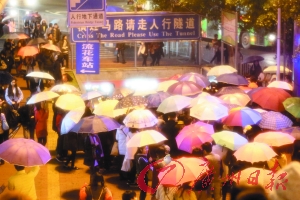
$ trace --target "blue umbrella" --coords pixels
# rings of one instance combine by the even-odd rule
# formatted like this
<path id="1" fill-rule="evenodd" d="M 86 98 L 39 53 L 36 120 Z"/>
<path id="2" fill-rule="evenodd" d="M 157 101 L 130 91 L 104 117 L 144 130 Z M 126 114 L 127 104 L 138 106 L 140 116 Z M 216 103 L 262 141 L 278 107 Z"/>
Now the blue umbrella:
<path id="1" fill-rule="evenodd" d="M 269 111 L 261 114 L 262 118 L 262 119 L 259 124 L 258 124 L 260 128 L 271 130 L 278 130 L 287 128 L 291 127 L 293 123 L 289 118 L 282 114 L 278 112 Z"/>
<path id="2" fill-rule="evenodd" d="M 106 8 L 106 12 L 124 12 L 124 9 L 116 6 L 107 6 Z"/>
<path id="3" fill-rule="evenodd" d="M 148 100 L 148 104 L 147 107 L 150 108 L 156 108 L 160 105 L 162 101 L 170 96 L 170 94 L 165 92 L 159 91 L 161 92 L 158 92 L 154 94 L 147 95 L 146 98 Z"/>
<path id="4" fill-rule="evenodd" d="M 217 77 L 216 80 L 219 82 L 225 83 L 233 85 L 247 85 L 249 84 L 248 80 L 244 77 L 240 75 L 235 73 L 230 73 L 232 74 L 223 74 Z"/>

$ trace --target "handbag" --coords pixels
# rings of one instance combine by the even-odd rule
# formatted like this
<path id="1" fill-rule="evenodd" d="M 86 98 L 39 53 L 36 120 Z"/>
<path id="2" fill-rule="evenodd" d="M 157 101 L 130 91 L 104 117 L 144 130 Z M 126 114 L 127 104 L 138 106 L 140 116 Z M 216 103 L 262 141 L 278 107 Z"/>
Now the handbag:
<path id="1" fill-rule="evenodd" d="M 119 154 L 118 146 L 118 142 L 115 141 L 112 148 L 111 153 L 112 156 L 118 156 Z"/>
<path id="2" fill-rule="evenodd" d="M 124 159 L 122 166 L 121 171 L 128 172 L 132 169 L 133 165 L 132 160 L 128 159 Z"/>
<path id="3" fill-rule="evenodd" d="M 2 129 L 5 131 L 9 129 L 9 126 L 3 113 L 1 113 L 1 117 Z"/>

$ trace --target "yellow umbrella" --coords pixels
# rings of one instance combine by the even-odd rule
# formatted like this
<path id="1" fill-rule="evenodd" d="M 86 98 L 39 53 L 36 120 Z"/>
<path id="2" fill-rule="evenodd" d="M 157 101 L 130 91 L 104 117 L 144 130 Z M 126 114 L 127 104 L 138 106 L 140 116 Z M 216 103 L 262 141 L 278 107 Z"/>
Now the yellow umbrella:
<path id="1" fill-rule="evenodd" d="M 85 104 L 81 97 L 77 95 L 73 94 L 62 94 L 57 100 L 55 104 L 58 107 L 64 110 L 72 110 L 81 107 L 85 107 Z"/>
<path id="2" fill-rule="evenodd" d="M 225 94 L 219 97 L 222 100 L 226 103 L 230 104 L 234 104 L 242 106 L 246 106 L 251 100 L 249 96 L 247 94 L 239 93 L 235 93 L 233 94 Z"/>
<path id="3" fill-rule="evenodd" d="M 127 110 L 127 108 L 123 109 L 118 109 L 114 110 L 115 106 L 117 105 L 119 101 L 117 100 L 108 100 L 104 101 L 100 101 L 98 105 L 96 105 L 93 113 L 97 115 L 102 115 L 114 118 L 115 117 L 125 114 L 126 114 Z"/>
<path id="4" fill-rule="evenodd" d="M 178 82 L 177 80 L 169 80 L 161 82 L 158 84 L 157 91 L 162 91 L 166 92 L 170 86 Z"/>

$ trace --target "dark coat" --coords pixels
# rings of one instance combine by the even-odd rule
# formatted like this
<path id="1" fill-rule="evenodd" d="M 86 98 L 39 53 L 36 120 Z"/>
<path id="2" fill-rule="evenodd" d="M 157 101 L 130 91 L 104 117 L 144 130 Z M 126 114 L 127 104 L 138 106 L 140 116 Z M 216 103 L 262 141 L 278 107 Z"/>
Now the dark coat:
<path id="1" fill-rule="evenodd" d="M 100 139 L 96 134 L 90 134 L 86 136 L 84 142 L 84 153 L 85 151 L 84 160 L 84 165 L 92 167 L 94 166 L 95 160 L 97 160 L 101 159 L 102 156 L 103 158 L 103 151 Z M 97 141 L 98 143 L 98 145 L 96 146 L 91 144 L 91 138 Z"/>
<path id="2" fill-rule="evenodd" d="M 69 133 L 65 135 L 64 140 L 64 148 L 65 150 L 76 151 L 78 150 L 78 145 L 79 147 L 78 142 L 79 142 L 78 139 L 78 134 L 73 132 L 69 132 Z"/>

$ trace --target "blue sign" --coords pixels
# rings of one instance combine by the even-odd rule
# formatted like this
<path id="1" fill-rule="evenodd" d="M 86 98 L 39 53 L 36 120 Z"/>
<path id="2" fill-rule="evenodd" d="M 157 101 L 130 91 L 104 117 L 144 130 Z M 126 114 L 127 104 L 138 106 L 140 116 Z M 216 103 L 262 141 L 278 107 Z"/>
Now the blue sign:
<path id="1" fill-rule="evenodd" d="M 76 74 L 99 74 L 99 50 L 100 46 L 99 43 L 92 43 L 88 42 L 90 43 L 76 43 Z"/>
<path id="2" fill-rule="evenodd" d="M 130 41 L 146 41 L 169 40 L 196 40 L 200 38 L 200 19 L 199 15 L 182 13 L 163 13 L 147 13 L 143 14 L 129 13 L 124 14 L 120 13 L 115 13 L 112 15 L 106 15 L 106 25 L 102 27 L 74 28 L 71 29 L 71 38 L 72 42 L 83 42 L 90 41 L 97 42 L 101 41 L 105 42 Z"/>
<path id="3" fill-rule="evenodd" d="M 105 0 L 68 0 L 68 23 L 70 27 L 81 27 L 83 26 L 88 27 L 97 26 L 95 27 L 100 27 L 105 25 L 105 8 L 106 4 Z"/>

